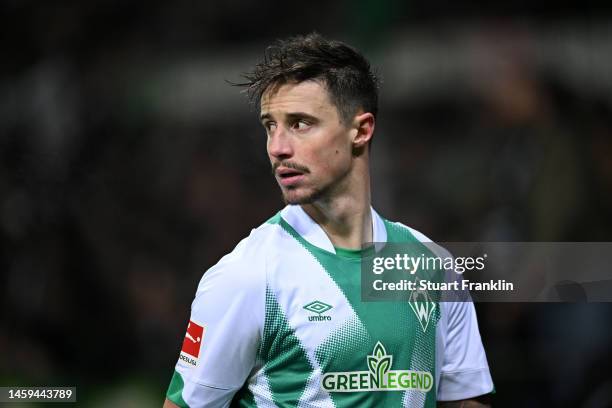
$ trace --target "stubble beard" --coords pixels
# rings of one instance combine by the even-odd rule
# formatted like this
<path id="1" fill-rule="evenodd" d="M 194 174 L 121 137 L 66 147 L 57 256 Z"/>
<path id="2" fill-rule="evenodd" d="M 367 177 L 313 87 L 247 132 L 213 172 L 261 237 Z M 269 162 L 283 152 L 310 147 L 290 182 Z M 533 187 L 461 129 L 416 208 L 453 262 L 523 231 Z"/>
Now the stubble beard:
<path id="1" fill-rule="evenodd" d="M 295 194 L 300 187 L 295 187 L 283 188 L 280 184 L 282 198 L 285 205 L 303 205 L 314 204 L 315 202 L 328 201 L 332 200 L 333 196 L 337 195 L 339 190 L 343 190 L 342 184 L 343 185 L 349 174 L 350 170 L 347 169 L 346 173 L 322 186 L 313 186 L 308 193 Z M 287 167 L 294 168 L 304 172 L 310 175 L 310 170 L 306 167 L 301 166 L 289 163 L 282 163 Z M 276 165 L 272 167 L 274 172 L 279 165 Z"/>
<path id="2" fill-rule="evenodd" d="M 284 189 L 281 186 L 282 197 L 285 205 L 302 205 L 313 204 L 317 202 L 329 202 L 343 190 L 346 188 L 345 182 L 348 175 L 348 173 L 321 186 L 311 187 L 308 193 L 299 195 L 297 194 L 291 194 L 293 190 L 299 189 L 297 188 Z"/>
<path id="3" fill-rule="evenodd" d="M 325 188 L 321 189 L 314 188 L 310 193 L 300 196 L 295 196 L 291 194 L 300 188 L 290 187 L 286 189 L 279 184 L 283 201 L 287 205 L 298 205 L 311 204 L 323 196 Z M 290 162 L 277 162 L 272 165 L 272 174 L 274 175 L 277 168 L 282 165 L 284 167 L 295 169 L 305 174 L 309 174 L 310 170 L 305 166 L 304 166 Z"/>
<path id="4" fill-rule="evenodd" d="M 286 206 L 287 205 L 302 205 L 311 204 L 317 201 L 326 196 L 326 192 L 329 188 L 318 189 L 314 188 L 310 193 L 304 195 L 298 196 L 291 196 L 291 189 L 287 190 L 289 191 L 282 190 L 282 198 Z"/>

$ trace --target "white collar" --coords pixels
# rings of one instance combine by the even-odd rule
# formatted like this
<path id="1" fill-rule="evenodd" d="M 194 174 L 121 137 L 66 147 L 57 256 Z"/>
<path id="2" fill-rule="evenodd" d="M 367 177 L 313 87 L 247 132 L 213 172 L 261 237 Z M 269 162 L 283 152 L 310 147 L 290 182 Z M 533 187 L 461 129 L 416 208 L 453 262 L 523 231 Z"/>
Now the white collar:
<path id="1" fill-rule="evenodd" d="M 300 205 L 287 205 L 281 212 L 281 217 L 303 238 L 311 244 L 329 252 L 336 253 L 334 246 L 322 227 L 318 224 L 304 211 Z M 383 220 L 375 210 L 371 207 L 371 213 L 373 225 L 373 242 L 387 242 L 387 232 Z"/>

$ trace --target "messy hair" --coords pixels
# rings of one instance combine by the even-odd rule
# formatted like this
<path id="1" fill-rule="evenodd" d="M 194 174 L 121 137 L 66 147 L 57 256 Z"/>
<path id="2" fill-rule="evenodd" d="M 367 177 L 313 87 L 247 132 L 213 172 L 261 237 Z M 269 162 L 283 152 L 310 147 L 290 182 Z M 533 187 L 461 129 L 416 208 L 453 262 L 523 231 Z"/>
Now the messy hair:
<path id="1" fill-rule="evenodd" d="M 327 90 L 332 102 L 336 107 L 343 123 L 349 123 L 360 108 L 376 116 L 378 108 L 378 95 L 379 81 L 372 71 L 369 63 L 363 55 L 343 42 L 326 39 L 317 33 L 312 33 L 304 36 L 298 36 L 278 41 L 266 49 L 263 61 L 257 64 L 252 71 L 244 74 L 246 82 L 235 84 L 245 87 L 251 103 L 258 104 L 263 94 L 270 90 L 287 83 L 298 83 L 310 80 L 319 81 Z"/>

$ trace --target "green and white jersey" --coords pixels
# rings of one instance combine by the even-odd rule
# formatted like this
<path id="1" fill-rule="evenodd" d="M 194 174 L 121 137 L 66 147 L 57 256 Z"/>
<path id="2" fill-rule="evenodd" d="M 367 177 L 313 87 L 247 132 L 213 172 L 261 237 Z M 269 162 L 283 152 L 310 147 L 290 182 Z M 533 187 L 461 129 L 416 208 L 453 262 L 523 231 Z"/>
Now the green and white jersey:
<path id="1" fill-rule="evenodd" d="M 166 397 L 182 407 L 434 407 L 436 400 L 460 400 L 492 392 L 493 386 L 479 333 L 473 304 L 469 302 L 439 303 L 426 310 L 416 309 L 407 302 L 361 302 L 361 261 L 359 252 L 334 248 L 326 233 L 298 206 L 287 206 L 268 222 L 256 229 L 233 250 L 205 273 L 198 287 L 184 344 Z M 425 236 L 403 225 L 385 220 L 372 210 L 374 242 L 430 242 Z"/>

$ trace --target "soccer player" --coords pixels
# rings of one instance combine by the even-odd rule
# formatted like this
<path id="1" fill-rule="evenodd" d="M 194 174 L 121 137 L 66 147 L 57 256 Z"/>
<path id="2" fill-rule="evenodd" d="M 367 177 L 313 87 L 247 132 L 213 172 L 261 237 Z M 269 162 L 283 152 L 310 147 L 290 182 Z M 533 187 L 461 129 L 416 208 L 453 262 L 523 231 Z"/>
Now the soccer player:
<path id="1" fill-rule="evenodd" d="M 446 406 L 481 407 L 489 404 L 482 397 L 494 390 L 479 333 L 473 305 L 469 302 L 441 303 L 422 314 L 407 302 L 361 302 L 361 245 L 370 242 L 428 242 L 426 237 L 411 228 L 382 218 L 371 206 L 369 158 L 377 111 L 378 85 L 367 60 L 350 46 L 312 34 L 286 40 L 268 48 L 265 60 L 256 66 L 244 85 L 260 107 L 260 120 L 267 134 L 267 153 L 287 206 L 254 231 L 204 274 L 196 293 L 184 343 L 163 407 L 419 407 Z"/>

